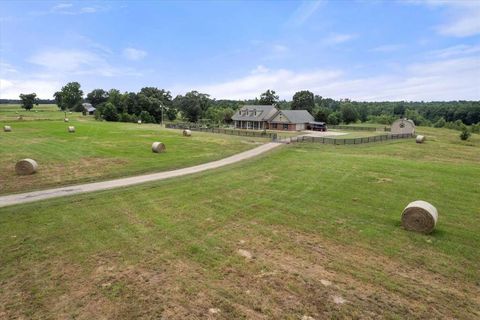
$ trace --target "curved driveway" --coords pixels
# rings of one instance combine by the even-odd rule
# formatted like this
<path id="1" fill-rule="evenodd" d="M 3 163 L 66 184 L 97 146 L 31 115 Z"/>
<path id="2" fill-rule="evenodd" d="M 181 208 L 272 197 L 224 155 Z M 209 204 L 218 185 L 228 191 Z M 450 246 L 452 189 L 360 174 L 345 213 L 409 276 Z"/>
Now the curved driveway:
<path id="1" fill-rule="evenodd" d="M 57 188 L 12 195 L 0 196 L 0 207 L 3 207 L 18 204 L 77 194 L 111 189 L 135 185 L 153 181 L 162 180 L 191 174 L 221 167 L 251 158 L 271 150 L 281 145 L 280 143 L 267 143 L 256 148 L 225 158 L 220 160 L 214 161 L 199 165 L 175 170 L 142 175 L 105 181 Z"/>

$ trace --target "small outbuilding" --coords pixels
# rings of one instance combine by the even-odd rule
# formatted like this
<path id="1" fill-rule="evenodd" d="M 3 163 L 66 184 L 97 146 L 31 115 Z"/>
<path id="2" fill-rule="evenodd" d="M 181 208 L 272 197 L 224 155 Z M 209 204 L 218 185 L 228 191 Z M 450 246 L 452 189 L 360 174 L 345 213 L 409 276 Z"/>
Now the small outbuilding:
<path id="1" fill-rule="evenodd" d="M 93 115 L 96 110 L 96 108 L 91 105 L 93 104 L 87 103 L 83 103 L 82 105 L 84 109 L 84 113 L 88 113 L 89 115 Z"/>
<path id="2" fill-rule="evenodd" d="M 404 119 L 399 119 L 393 122 L 391 126 L 391 133 L 394 134 L 415 134 L 415 125 L 413 121 L 409 119 L 403 118 Z"/>

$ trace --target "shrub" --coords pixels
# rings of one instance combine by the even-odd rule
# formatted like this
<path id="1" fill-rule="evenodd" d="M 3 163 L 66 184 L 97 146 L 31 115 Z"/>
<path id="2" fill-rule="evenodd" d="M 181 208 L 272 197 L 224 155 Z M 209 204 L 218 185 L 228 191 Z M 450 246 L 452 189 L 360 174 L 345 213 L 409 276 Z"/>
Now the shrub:
<path id="1" fill-rule="evenodd" d="M 445 127 L 446 123 L 445 119 L 442 116 L 441 119 L 440 117 L 436 123 L 435 121 L 434 127 L 437 128 L 441 128 Z"/>
<path id="2" fill-rule="evenodd" d="M 156 122 L 153 116 L 147 111 L 142 111 L 139 116 L 139 117 L 143 124 L 144 123 L 156 123 Z"/>
<path id="3" fill-rule="evenodd" d="M 460 134 L 460 139 L 463 140 L 467 140 L 470 136 L 471 134 L 467 127 L 465 126 L 462 130 L 462 132 Z"/>
<path id="4" fill-rule="evenodd" d="M 480 133 L 480 122 L 476 124 L 472 124 L 471 128 L 471 132 L 474 133 Z"/>
<path id="5" fill-rule="evenodd" d="M 119 121 L 124 122 L 132 122 L 132 116 L 127 113 L 121 113 L 119 117 Z"/>
<path id="6" fill-rule="evenodd" d="M 341 115 L 339 112 L 334 112 L 330 114 L 329 114 L 327 118 L 327 123 L 333 125 L 338 125 L 340 123 Z"/>
<path id="7" fill-rule="evenodd" d="M 119 118 L 116 107 L 111 103 L 109 102 L 108 101 L 105 105 L 105 106 L 102 113 L 103 117 L 106 121 L 118 121 Z"/>

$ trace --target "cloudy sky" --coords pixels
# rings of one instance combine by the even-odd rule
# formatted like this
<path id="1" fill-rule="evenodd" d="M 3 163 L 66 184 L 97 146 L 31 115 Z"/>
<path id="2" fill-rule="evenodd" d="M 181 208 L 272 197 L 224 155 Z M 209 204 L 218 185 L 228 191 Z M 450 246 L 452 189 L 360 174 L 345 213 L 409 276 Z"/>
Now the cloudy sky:
<path id="1" fill-rule="evenodd" d="M 17 98 L 20 93 L 36 92 L 41 98 L 52 98 L 52 94 L 69 81 L 79 81 L 85 93 L 97 88 L 136 91 L 145 86 L 153 86 L 170 90 L 174 95 L 196 90 L 210 94 L 213 98 L 242 99 L 254 98 L 267 89 L 275 89 L 281 98 L 290 99 L 296 91 L 306 89 L 325 97 L 373 101 L 394 100 L 480 100 L 480 1 L 472 0 L 441 1 L 437 0 L 371 1 L 267 1 L 223 2 L 83 1 L 79 2 L 35 1 L 5 1 L 0 1 L 0 98 Z"/>

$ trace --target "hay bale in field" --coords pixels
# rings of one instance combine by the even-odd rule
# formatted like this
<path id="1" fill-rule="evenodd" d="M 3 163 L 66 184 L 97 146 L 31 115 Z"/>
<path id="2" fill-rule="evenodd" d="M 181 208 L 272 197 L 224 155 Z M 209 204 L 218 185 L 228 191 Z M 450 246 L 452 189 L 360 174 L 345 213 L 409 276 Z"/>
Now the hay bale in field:
<path id="1" fill-rule="evenodd" d="M 185 136 L 190 137 L 192 134 L 191 130 L 186 129 L 184 130 L 183 131 L 183 136 Z"/>
<path id="2" fill-rule="evenodd" d="M 166 149 L 165 145 L 161 142 L 154 142 L 152 145 L 152 151 L 155 153 L 160 153 L 166 151 Z"/>
<path id="3" fill-rule="evenodd" d="M 19 120 L 23 120 L 23 115 L 21 115 L 16 119 Z"/>
<path id="4" fill-rule="evenodd" d="M 23 159 L 19 161 L 18 161 L 15 166 L 15 170 L 18 175 L 30 175 L 36 172 L 38 168 L 38 165 L 36 161 L 31 159 Z"/>
<path id="5" fill-rule="evenodd" d="M 64 118 L 64 122 L 69 122 L 69 118 Z"/>
<path id="6" fill-rule="evenodd" d="M 416 143 L 423 143 L 425 140 L 425 136 L 421 135 L 417 135 L 416 138 Z"/>
<path id="7" fill-rule="evenodd" d="M 73 126 L 68 126 L 68 132 L 71 133 L 75 133 L 75 127 Z"/>
<path id="8" fill-rule="evenodd" d="M 401 217 L 402 225 L 405 229 L 410 231 L 414 231 L 427 234 L 432 232 L 436 225 L 438 218 L 438 214 L 437 210 L 434 206 L 429 203 L 424 201 L 419 200 L 409 203 L 404 210 Z"/>
<path id="9" fill-rule="evenodd" d="M 138 124 L 142 124 L 142 121 L 140 120 L 137 121 Z"/>
<path id="10" fill-rule="evenodd" d="M 11 132 L 12 130 L 11 126 L 5 125 L 3 129 L 4 129 L 4 132 Z"/>

